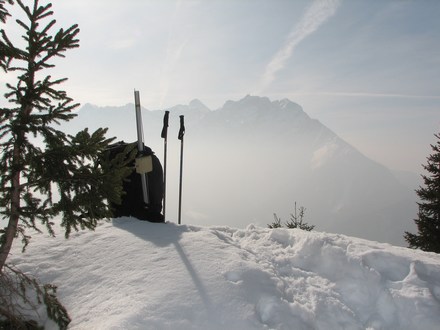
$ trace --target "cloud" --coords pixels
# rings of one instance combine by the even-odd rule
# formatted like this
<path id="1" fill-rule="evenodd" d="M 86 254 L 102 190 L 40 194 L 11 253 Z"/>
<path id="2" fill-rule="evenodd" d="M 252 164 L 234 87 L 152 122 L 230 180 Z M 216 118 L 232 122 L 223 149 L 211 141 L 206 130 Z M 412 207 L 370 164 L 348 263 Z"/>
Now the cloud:
<path id="1" fill-rule="evenodd" d="M 261 92 L 271 84 L 275 79 L 277 73 L 285 67 L 286 63 L 291 56 L 296 46 L 303 40 L 318 29 L 323 24 L 332 16 L 334 15 L 342 0 L 315 0 L 308 8 L 297 25 L 293 29 L 288 36 L 283 46 L 276 53 L 268 64 L 260 82 L 260 88 L 259 92 Z"/>
<path id="2" fill-rule="evenodd" d="M 424 94 L 426 95 L 416 94 L 408 94 L 386 93 L 382 93 L 362 92 L 315 92 L 309 94 L 314 95 L 319 95 L 336 96 L 359 97 L 366 97 L 389 98 L 403 98 L 432 99 L 440 99 L 440 95 L 432 95 Z"/>
<path id="3" fill-rule="evenodd" d="M 159 103 L 161 108 L 163 106 L 168 93 L 170 83 L 170 79 L 172 75 L 174 69 L 176 65 L 180 59 L 183 51 L 189 39 L 186 32 L 178 29 L 177 24 L 178 16 L 182 6 L 182 0 L 177 0 L 176 5 L 173 17 L 170 23 L 168 41 L 165 60 L 163 68 L 159 85 L 160 85 L 160 90 L 159 95 L 160 101 Z"/>
<path id="4" fill-rule="evenodd" d="M 326 163 L 335 155 L 339 148 L 337 144 L 333 142 L 329 142 L 314 152 L 312 157 L 311 162 L 312 169 L 316 169 L 323 166 Z"/>

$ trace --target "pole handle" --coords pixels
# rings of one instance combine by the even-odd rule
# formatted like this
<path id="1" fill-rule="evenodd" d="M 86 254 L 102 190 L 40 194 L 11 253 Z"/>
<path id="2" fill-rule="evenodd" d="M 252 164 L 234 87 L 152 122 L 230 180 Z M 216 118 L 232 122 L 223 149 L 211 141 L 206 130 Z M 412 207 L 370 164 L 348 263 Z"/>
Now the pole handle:
<path id="1" fill-rule="evenodd" d="M 184 115 L 180 115 L 179 118 L 180 116 L 180 127 L 178 135 L 178 139 L 180 140 L 184 140 L 183 139 L 185 132 L 184 119 Z"/>
<path id="2" fill-rule="evenodd" d="M 163 120 L 163 127 L 161 135 L 162 138 L 167 139 L 168 126 L 169 116 L 169 111 L 165 111 L 164 117 Z"/>

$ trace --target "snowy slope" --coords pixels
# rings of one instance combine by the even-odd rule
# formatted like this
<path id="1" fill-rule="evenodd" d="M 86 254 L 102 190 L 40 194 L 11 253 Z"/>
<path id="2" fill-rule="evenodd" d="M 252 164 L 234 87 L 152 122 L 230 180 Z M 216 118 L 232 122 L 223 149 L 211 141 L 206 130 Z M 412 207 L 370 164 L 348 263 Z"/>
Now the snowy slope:
<path id="1" fill-rule="evenodd" d="M 24 271 L 33 273 L 43 281 L 58 284 L 58 294 L 73 319 L 69 329 L 438 329 L 440 322 L 440 256 L 341 235 L 282 229 L 272 230 L 251 225 L 246 228 L 180 226 L 172 223 L 156 224 L 121 217 L 100 225 L 95 232 L 78 232 L 66 241 L 62 235 L 48 239 L 46 235 L 35 235 L 26 253 L 22 254 L 18 241 L 8 262 L 15 264 Z"/>

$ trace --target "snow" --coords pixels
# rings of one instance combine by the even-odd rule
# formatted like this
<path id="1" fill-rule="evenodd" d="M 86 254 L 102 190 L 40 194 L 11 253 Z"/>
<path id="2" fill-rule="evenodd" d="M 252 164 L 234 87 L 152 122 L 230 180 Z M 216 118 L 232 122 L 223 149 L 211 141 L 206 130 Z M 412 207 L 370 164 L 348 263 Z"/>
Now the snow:
<path id="1" fill-rule="evenodd" d="M 18 241 L 8 262 L 36 276 L 43 282 L 57 284 L 59 297 L 73 319 L 68 329 L 438 329 L 440 322 L 440 255 L 432 254 L 341 235 L 286 229 L 268 229 L 250 225 L 245 229 L 150 223 L 130 218 L 118 218 L 101 224 L 94 232 L 84 231 L 75 233 L 66 241 L 61 232 L 55 239 L 43 234 L 34 235 L 30 245 L 25 253 L 21 253 L 21 247 Z M 53 324 L 47 320 L 46 329 L 53 329 Z"/>

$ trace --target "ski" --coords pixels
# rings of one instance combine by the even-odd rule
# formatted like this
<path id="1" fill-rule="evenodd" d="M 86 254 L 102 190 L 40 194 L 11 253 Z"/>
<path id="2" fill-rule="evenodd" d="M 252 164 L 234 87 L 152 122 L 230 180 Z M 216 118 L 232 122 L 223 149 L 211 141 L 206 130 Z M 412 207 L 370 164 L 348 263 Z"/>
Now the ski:
<path id="1" fill-rule="evenodd" d="M 139 157 L 143 157 L 142 156 L 144 149 L 144 143 L 143 130 L 141 110 L 140 102 L 140 98 L 139 91 L 134 90 L 135 104 L 136 121 L 137 131 L 137 148 L 138 146 Z M 148 183 L 148 179 L 146 173 L 146 172 L 137 172 L 140 174 L 142 187 L 143 200 L 147 208 L 149 203 Z"/>

